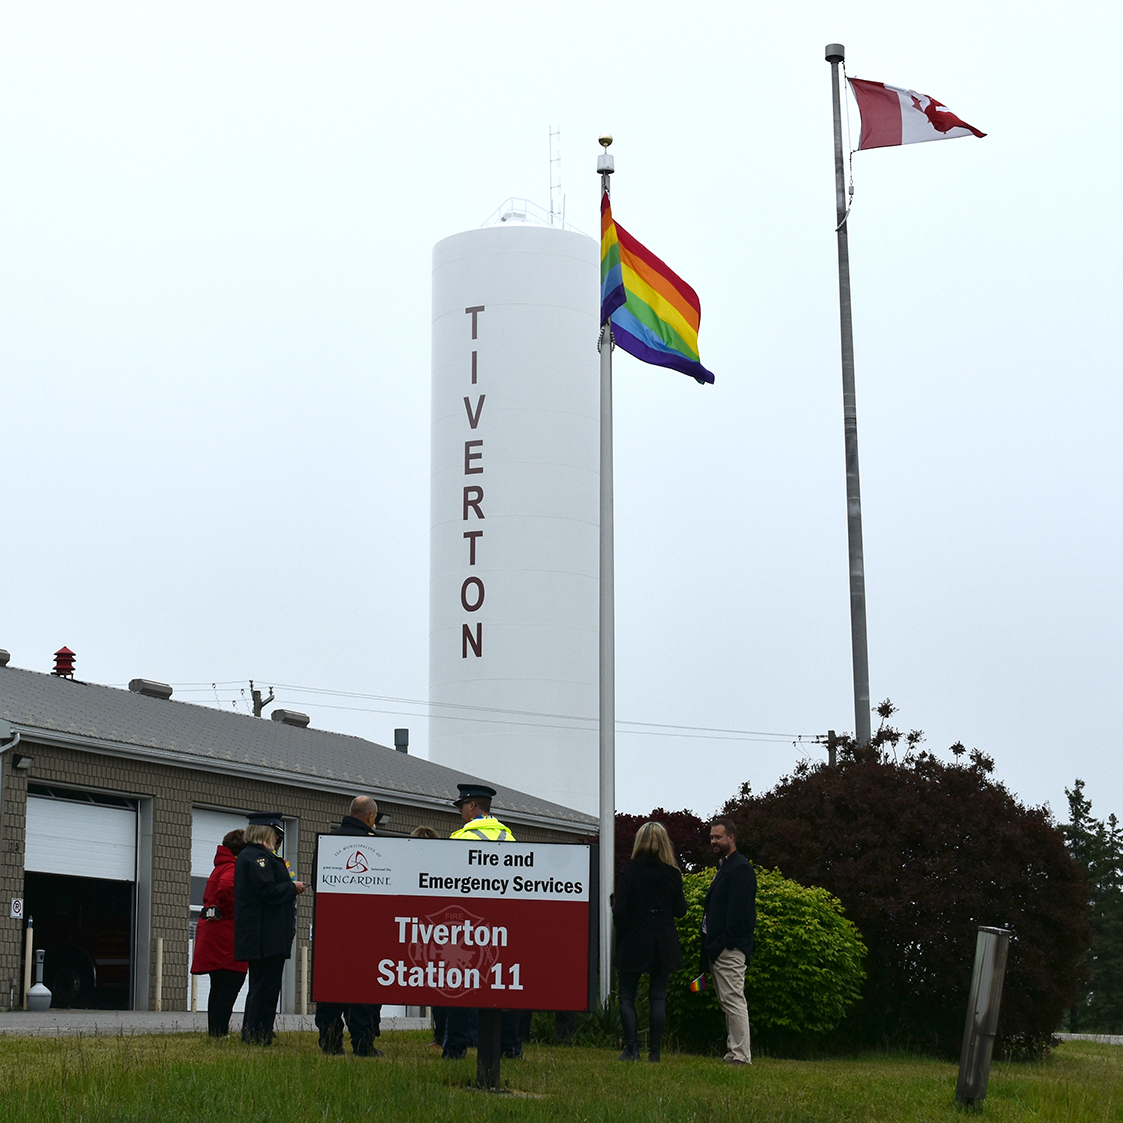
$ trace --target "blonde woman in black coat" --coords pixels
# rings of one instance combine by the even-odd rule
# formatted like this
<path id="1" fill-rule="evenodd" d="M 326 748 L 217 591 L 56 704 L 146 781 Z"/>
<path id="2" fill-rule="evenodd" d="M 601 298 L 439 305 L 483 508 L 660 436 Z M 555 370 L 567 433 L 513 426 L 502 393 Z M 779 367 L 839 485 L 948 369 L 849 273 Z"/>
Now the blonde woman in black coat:
<path id="1" fill-rule="evenodd" d="M 242 1024 L 242 1040 L 249 1044 L 272 1045 L 275 1018 L 285 960 L 290 956 L 296 929 L 296 897 L 305 891 L 305 883 L 292 879 L 287 863 L 275 852 L 283 840 L 283 819 L 273 813 L 255 813 L 247 816 L 250 824 L 244 831 L 245 846 L 235 861 L 234 884 L 234 957 L 248 963 L 249 984 Z"/>
<path id="2" fill-rule="evenodd" d="M 687 914 L 681 875 L 666 829 L 659 822 L 646 822 L 637 830 L 631 860 L 617 877 L 613 902 L 613 913 L 617 936 L 616 942 L 621 1016 L 625 1034 L 625 1049 L 619 1059 L 629 1061 L 639 1060 L 635 999 L 640 975 L 649 974 L 650 1022 L 649 1061 L 656 1062 L 660 1059 L 660 1045 L 666 1017 L 665 1002 L 669 975 L 682 967 L 682 954 L 674 919 Z"/>

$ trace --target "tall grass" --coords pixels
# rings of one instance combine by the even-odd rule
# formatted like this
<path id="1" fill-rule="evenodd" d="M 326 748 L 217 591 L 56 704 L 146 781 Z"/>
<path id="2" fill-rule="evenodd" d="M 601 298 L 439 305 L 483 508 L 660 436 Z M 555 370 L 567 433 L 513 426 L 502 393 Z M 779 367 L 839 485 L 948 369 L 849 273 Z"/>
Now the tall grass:
<path id="1" fill-rule="evenodd" d="M 566 1120 L 623 1123 L 670 1120 L 688 1123 L 834 1123 L 963 1120 L 953 1103 L 957 1071 L 953 1064 L 910 1056 L 869 1054 L 846 1060 L 797 1061 L 757 1058 L 752 1068 L 735 1068 L 698 1056 L 670 1055 L 659 1065 L 619 1063 L 614 1048 L 528 1046 L 523 1061 L 503 1063 L 503 1078 L 512 1094 L 500 1096 L 468 1091 L 475 1074 L 474 1054 L 462 1062 L 444 1062 L 419 1033 L 383 1037 L 384 1059 L 328 1058 L 320 1054 L 313 1034 L 287 1034 L 270 1049 L 250 1049 L 236 1040 L 215 1041 L 201 1035 L 71 1038 L 0 1039 L 0 1118 L 6 1123 L 176 1123 L 183 1121 L 234 1123 L 381 1120 L 405 1123 Z M 1049 1123 L 1123 1123 L 1123 1048 L 1082 1042 L 1065 1044 L 1043 1063 L 995 1065 L 982 1117 L 995 1122 L 1043 1120 Z"/>

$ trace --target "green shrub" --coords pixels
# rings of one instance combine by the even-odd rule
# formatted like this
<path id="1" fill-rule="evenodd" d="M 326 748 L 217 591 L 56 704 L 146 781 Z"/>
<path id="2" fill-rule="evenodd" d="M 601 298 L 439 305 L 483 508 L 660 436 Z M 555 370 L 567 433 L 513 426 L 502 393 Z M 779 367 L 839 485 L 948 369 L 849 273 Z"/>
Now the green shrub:
<path id="1" fill-rule="evenodd" d="M 862 964 L 866 949 L 855 926 L 843 916 L 841 903 L 824 889 L 805 887 L 784 878 L 779 871 L 758 870 L 757 917 L 754 952 L 748 972 L 746 989 L 751 1025 L 756 1039 L 789 1047 L 798 1042 L 806 1044 L 833 1029 L 859 998 L 865 976 Z M 725 1021 L 709 974 L 705 993 L 691 993 L 689 983 L 699 974 L 700 932 L 705 896 L 714 875 L 713 869 L 683 876 L 688 914 L 677 923 L 684 956 L 684 968 L 671 977 L 667 998 L 668 1034 L 680 1048 L 695 1051 L 725 1050 Z"/>

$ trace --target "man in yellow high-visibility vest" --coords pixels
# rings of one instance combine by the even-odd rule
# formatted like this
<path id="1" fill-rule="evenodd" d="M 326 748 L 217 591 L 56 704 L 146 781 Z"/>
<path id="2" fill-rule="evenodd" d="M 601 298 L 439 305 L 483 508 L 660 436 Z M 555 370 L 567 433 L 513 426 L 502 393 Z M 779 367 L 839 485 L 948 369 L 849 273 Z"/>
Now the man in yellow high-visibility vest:
<path id="1" fill-rule="evenodd" d="M 507 826 L 491 815 L 491 802 L 496 794 L 496 789 L 477 783 L 458 783 L 459 796 L 453 803 L 460 810 L 463 826 L 450 835 L 451 840 L 515 842 L 514 834 Z M 460 1059 L 464 1056 L 468 1047 L 474 1043 L 477 1035 L 478 1012 L 474 1009 L 461 1007 L 449 1007 L 448 1011 L 445 1040 L 442 1054 L 445 1059 Z M 518 1011 L 504 1010 L 502 1017 L 501 1051 L 504 1057 L 511 1059 L 523 1056 L 518 1030 Z"/>
<path id="2" fill-rule="evenodd" d="M 459 783 L 460 796 L 453 804 L 459 809 L 464 825 L 449 836 L 453 839 L 504 841 L 516 841 L 513 832 L 491 814 L 491 802 L 496 794 L 496 790 L 485 785 Z"/>

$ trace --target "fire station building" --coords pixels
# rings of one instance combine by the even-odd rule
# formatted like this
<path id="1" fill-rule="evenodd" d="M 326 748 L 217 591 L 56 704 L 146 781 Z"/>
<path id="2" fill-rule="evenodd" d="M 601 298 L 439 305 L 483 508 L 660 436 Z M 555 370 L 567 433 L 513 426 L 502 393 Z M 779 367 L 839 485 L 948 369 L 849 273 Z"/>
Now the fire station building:
<path id="1" fill-rule="evenodd" d="M 503 786 L 500 778 L 470 776 L 359 737 L 312 729 L 305 716 L 280 709 L 263 719 L 177 701 L 166 685 L 138 678 L 125 690 L 8 666 L 7 651 L 0 656 L 0 1007 L 22 1003 L 27 923 L 33 923 L 33 947 L 46 950 L 44 981 L 53 993 L 53 1005 L 143 1010 L 156 1008 L 159 953 L 160 1000 L 163 1010 L 188 1009 L 190 941 L 217 845 L 227 831 L 245 826 L 247 810 L 278 811 L 286 818 L 284 854 L 298 878 L 311 880 L 315 836 L 339 823 L 354 795 L 371 794 L 380 805 L 379 834 L 407 835 L 419 825 L 430 825 L 445 837 L 460 824 L 453 802 L 459 780 L 480 779 L 497 789 L 494 811 L 525 841 L 579 841 L 597 833 L 597 822 L 589 816 Z M 301 950 L 309 945 L 313 894 L 298 897 L 297 940 L 282 989 L 282 1011 L 299 1011 Z"/>

